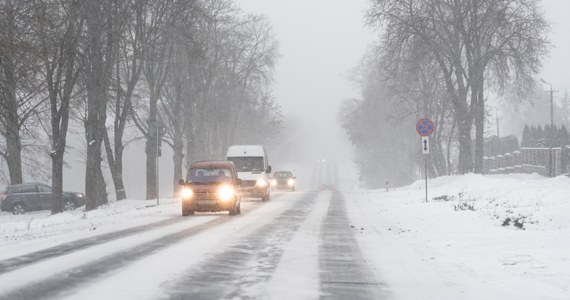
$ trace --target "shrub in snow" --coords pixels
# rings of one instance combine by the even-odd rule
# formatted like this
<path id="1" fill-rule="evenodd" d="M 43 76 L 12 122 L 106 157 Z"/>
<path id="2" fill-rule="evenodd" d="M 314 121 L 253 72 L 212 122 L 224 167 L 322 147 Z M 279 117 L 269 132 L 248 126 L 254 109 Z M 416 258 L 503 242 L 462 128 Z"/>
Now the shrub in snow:
<path id="1" fill-rule="evenodd" d="M 476 210 L 474 204 L 474 203 L 465 202 L 461 202 L 455 205 L 454 206 L 455 211 L 463 211 L 467 210 L 474 211 Z"/>
<path id="2" fill-rule="evenodd" d="M 447 202 L 452 201 L 456 198 L 453 196 L 446 195 L 442 195 L 440 196 L 434 197 L 433 196 L 432 201 L 442 201 Z"/>
<path id="3" fill-rule="evenodd" d="M 520 214 L 517 216 L 510 216 L 505 218 L 502 224 L 502 226 L 506 227 L 511 225 L 519 229 L 525 230 L 525 224 L 534 224 L 538 222 L 536 222 L 531 220 L 531 218 L 525 215 L 520 215 Z"/>

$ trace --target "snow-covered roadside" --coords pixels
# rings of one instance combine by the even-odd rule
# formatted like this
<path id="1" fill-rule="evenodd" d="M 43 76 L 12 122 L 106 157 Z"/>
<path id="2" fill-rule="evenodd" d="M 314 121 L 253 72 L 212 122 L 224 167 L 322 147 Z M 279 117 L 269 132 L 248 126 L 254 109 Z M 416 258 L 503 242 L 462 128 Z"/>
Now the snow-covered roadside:
<path id="1" fill-rule="evenodd" d="M 570 183 L 569 177 L 547 178 L 536 175 L 519 175 L 488 176 L 472 175 L 445 177 L 431 180 L 429 187 L 429 202 L 425 203 L 424 182 L 417 182 L 409 187 L 391 190 L 345 192 L 348 214 L 356 229 L 357 238 L 362 249 L 381 281 L 385 282 L 396 299 L 502 299 L 514 297 L 518 299 L 568 299 L 570 295 Z"/>
<path id="2" fill-rule="evenodd" d="M 7 213 L 0 213 L 0 260 L 22 255 L 64 243 L 92 237 L 149 224 L 176 219 L 181 216 L 179 198 L 160 199 L 160 205 L 156 206 L 156 200 L 122 200 L 89 212 L 84 212 L 83 208 L 54 215 L 50 215 L 49 211 L 34 212 L 21 215 L 14 215 Z M 242 209 L 247 210 L 251 207 L 259 205 L 258 201 L 253 201 L 247 198 L 242 200 Z M 211 215 L 227 215 L 226 211 Z"/>
<path id="3" fill-rule="evenodd" d="M 84 212 L 82 208 L 51 216 L 49 211 L 34 212 L 23 215 L 14 215 L 7 213 L 0 213 L 0 259 L 4 259 L 62 243 L 147 224 L 164 220 L 180 215 L 179 198 L 161 199 L 160 205 L 156 207 L 156 200 L 123 200 L 89 212 Z"/>

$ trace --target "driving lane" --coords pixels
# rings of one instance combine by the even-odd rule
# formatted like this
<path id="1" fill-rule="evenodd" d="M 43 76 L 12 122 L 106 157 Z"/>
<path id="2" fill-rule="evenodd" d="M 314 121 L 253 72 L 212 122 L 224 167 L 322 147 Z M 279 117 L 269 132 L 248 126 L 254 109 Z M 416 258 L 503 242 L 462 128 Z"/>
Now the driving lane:
<path id="1" fill-rule="evenodd" d="M 245 237 L 229 245 L 226 249 L 187 272 L 174 282 L 164 286 L 166 293 L 163 299 L 245 299 L 256 298 L 261 295 L 252 296 L 250 292 L 253 287 L 265 284 L 269 279 L 275 270 L 283 253 L 283 248 L 290 240 L 314 205 L 317 194 L 313 192 L 305 195 L 292 207 L 277 216 L 269 216 L 274 220 Z"/>
<path id="2" fill-rule="evenodd" d="M 340 192 L 335 191 L 332 195 L 327 215 L 322 224 L 319 251 L 320 281 L 321 299 L 387 299 L 388 295 L 383 284 L 377 280 L 361 252 L 357 242 L 354 236 L 360 229 L 351 225 L 347 217 L 345 200 Z"/>
<path id="3" fill-rule="evenodd" d="M 276 193 L 270 202 L 246 201 L 242 215 L 233 217 L 223 214 L 200 214 L 186 218 L 178 217 L 174 219 L 64 244 L 8 261 L 0 261 L 0 282 L 13 288 L 0 293 L 0 299 L 100 299 L 104 298 L 127 299 L 286 299 L 297 296 L 312 299 L 387 299 L 386 287 L 375 278 L 360 250 L 354 236 L 359 231 L 351 226 L 346 214 L 346 201 L 338 191 L 317 190 L 308 192 Z M 114 249 L 113 245 L 122 242 L 126 245 Z M 330 174 L 323 165 L 321 174 Z M 129 238 L 138 242 L 126 242 Z M 137 240 L 146 234 L 147 238 Z M 318 180 L 323 184 L 328 180 Z"/>

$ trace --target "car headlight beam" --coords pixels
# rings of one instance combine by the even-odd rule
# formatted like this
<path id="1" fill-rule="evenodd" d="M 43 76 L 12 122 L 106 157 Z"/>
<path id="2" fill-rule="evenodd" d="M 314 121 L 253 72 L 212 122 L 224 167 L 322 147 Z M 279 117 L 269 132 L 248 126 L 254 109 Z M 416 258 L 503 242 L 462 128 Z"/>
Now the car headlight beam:
<path id="1" fill-rule="evenodd" d="M 223 185 L 218 189 L 218 193 L 217 193 L 220 200 L 225 201 L 231 200 L 234 196 L 235 198 L 235 190 L 231 186 Z"/>
<path id="2" fill-rule="evenodd" d="M 259 187 L 266 187 L 268 183 L 267 182 L 264 178 L 259 178 L 256 182 L 256 186 Z"/>
<path id="3" fill-rule="evenodd" d="M 192 189 L 186 187 L 181 190 L 180 194 L 183 199 L 188 199 L 193 197 L 194 193 Z"/>
<path id="4" fill-rule="evenodd" d="M 287 184 L 287 185 L 291 187 L 295 185 L 295 183 L 294 179 L 288 179 Z"/>

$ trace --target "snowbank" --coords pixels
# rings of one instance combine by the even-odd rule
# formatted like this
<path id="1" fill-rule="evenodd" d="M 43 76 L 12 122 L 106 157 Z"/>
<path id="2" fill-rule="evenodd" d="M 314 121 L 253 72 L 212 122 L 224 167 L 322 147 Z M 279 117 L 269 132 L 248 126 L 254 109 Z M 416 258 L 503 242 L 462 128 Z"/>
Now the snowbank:
<path id="1" fill-rule="evenodd" d="M 349 215 L 357 231 L 358 242 L 375 270 L 378 277 L 385 282 L 396 299 L 570 299 L 570 206 L 570 177 L 547 178 L 534 174 L 484 176 L 471 174 L 433 179 L 429 181 L 429 202 L 425 202 L 424 181 L 419 181 L 407 187 L 389 190 L 347 192 Z"/>

